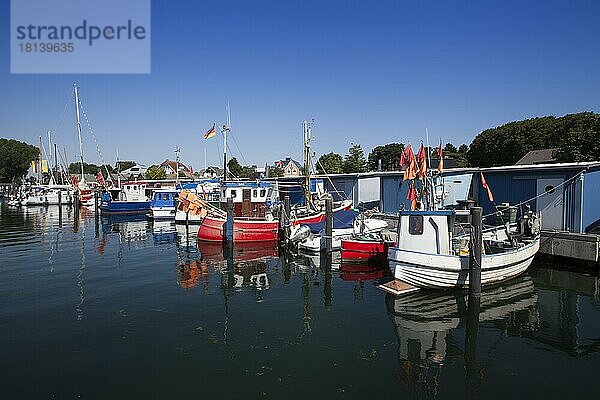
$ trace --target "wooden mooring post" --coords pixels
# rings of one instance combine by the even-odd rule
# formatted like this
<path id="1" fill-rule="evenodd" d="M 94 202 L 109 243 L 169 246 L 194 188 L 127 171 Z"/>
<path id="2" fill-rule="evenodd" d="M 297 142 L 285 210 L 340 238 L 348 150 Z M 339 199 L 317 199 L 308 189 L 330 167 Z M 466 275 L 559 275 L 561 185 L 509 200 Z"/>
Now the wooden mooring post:
<path id="1" fill-rule="evenodd" d="M 59 222 L 59 226 L 62 226 L 62 192 L 60 189 L 58 192 L 58 208 Z"/>
<path id="2" fill-rule="evenodd" d="M 287 239 L 289 238 L 290 230 L 291 207 L 290 202 L 290 198 L 288 194 L 284 198 L 284 204 L 283 211 L 280 217 L 281 239 L 283 243 L 287 243 Z"/>
<path id="3" fill-rule="evenodd" d="M 229 244 L 233 244 L 234 228 L 234 212 L 233 197 L 229 197 L 227 200 L 226 210 L 227 214 L 227 218 L 224 224 L 223 235 L 223 240 Z"/>
<path id="4" fill-rule="evenodd" d="M 332 250 L 332 245 L 333 223 L 333 214 L 332 209 L 333 201 L 331 196 L 327 196 L 325 203 L 325 250 L 329 256 Z"/>
<path id="5" fill-rule="evenodd" d="M 472 296 L 481 297 L 481 276 L 482 254 L 482 248 L 483 244 L 482 237 L 482 207 L 474 207 L 470 209 L 471 223 L 471 234 L 469 246 L 469 298 Z"/>

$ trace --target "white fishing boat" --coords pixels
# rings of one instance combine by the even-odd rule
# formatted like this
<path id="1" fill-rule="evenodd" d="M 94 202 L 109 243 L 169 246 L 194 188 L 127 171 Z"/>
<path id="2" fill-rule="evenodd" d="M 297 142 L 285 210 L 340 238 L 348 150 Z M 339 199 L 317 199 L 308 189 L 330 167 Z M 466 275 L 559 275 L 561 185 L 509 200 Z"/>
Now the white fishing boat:
<path id="1" fill-rule="evenodd" d="M 395 278 L 417 287 L 426 288 L 445 289 L 457 287 L 467 287 L 469 282 L 469 233 L 465 233 L 465 226 L 456 221 L 459 215 L 468 215 L 468 210 L 438 210 L 436 211 L 400 211 L 398 227 L 398 237 L 396 246 L 389 249 L 388 256 Z M 540 220 L 533 212 L 528 212 L 519 222 L 513 232 L 505 226 L 494 227 L 485 231 L 482 237 L 483 248 L 481 271 L 481 285 L 497 283 L 514 277 L 522 273 L 528 268 L 539 249 L 540 241 Z"/>

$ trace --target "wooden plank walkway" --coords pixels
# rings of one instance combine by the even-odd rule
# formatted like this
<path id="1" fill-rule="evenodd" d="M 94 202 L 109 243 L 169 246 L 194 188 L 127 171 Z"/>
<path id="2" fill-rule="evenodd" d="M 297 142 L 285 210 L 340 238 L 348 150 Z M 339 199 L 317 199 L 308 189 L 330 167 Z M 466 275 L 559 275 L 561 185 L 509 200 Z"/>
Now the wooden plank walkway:
<path id="1" fill-rule="evenodd" d="M 378 285 L 378 288 L 394 295 L 400 295 L 409 293 L 414 292 L 419 290 L 419 288 L 397 279 L 391 281 L 384 284 Z"/>

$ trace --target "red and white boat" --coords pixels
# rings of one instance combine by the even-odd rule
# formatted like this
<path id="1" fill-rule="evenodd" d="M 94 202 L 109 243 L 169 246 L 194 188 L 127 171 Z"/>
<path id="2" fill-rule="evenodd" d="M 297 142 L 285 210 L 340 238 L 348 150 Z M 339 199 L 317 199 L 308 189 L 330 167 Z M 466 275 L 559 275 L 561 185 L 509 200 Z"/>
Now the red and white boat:
<path id="1" fill-rule="evenodd" d="M 235 218 L 233 222 L 233 242 L 254 242 L 277 241 L 279 238 L 279 220 L 260 219 L 242 218 Z M 204 241 L 222 242 L 223 238 L 223 229 L 226 219 L 207 214 L 204 218 L 198 231 L 198 239 Z M 315 223 L 324 221 L 326 212 L 322 211 L 317 213 L 297 218 L 291 221 L 292 225 Z M 342 203 L 339 207 L 333 209 L 333 213 L 340 210 L 348 210 L 351 206 L 351 202 L 347 201 Z"/>
<path id="2" fill-rule="evenodd" d="M 382 261 L 387 259 L 389 248 L 395 245 L 395 241 L 381 239 L 377 240 L 373 239 L 356 237 L 341 240 L 341 256 L 342 260 L 351 260 L 355 262 L 361 262 Z"/>

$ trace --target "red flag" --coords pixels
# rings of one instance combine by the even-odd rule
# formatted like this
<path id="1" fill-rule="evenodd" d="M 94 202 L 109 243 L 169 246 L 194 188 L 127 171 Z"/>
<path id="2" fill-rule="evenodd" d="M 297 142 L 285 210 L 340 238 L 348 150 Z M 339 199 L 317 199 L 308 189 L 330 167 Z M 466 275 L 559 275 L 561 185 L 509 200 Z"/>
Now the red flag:
<path id="1" fill-rule="evenodd" d="M 419 164 L 426 160 L 426 155 L 425 150 L 423 144 L 421 144 L 420 148 L 416 156 L 416 159 Z"/>
<path id="2" fill-rule="evenodd" d="M 411 201 L 411 210 L 416 210 L 417 208 L 417 204 L 418 194 L 415 188 L 414 184 L 410 184 L 407 194 L 407 199 Z"/>
<path id="3" fill-rule="evenodd" d="M 422 143 L 418 153 L 416 157 L 418 170 L 418 175 L 421 179 L 425 177 L 427 169 L 426 158 L 426 153 L 423 145 Z"/>
<path id="4" fill-rule="evenodd" d="M 494 199 L 491 190 L 484 177 L 483 173 L 479 173 L 481 174 L 481 181 L 482 185 L 487 191 L 490 202 L 494 202 Z"/>
<path id="5" fill-rule="evenodd" d="M 443 153 L 442 144 L 440 140 L 440 142 L 438 150 L 438 153 L 439 161 L 437 169 L 440 174 L 442 173 L 443 169 L 443 164 L 444 166 L 443 159 Z"/>
<path id="6" fill-rule="evenodd" d="M 99 169 L 96 177 L 96 181 L 102 186 L 106 186 L 105 181 L 101 172 Z"/>

